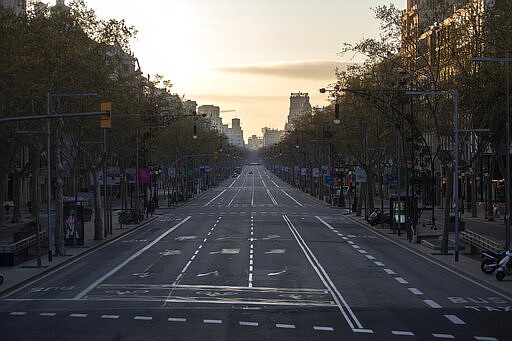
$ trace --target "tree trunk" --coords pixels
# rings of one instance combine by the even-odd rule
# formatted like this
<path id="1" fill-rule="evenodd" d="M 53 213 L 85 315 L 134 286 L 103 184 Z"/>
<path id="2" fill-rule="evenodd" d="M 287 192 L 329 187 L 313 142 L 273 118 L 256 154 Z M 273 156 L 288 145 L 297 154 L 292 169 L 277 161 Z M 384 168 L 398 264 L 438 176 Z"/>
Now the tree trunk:
<path id="1" fill-rule="evenodd" d="M 471 175 L 471 209 L 472 217 L 475 218 L 478 216 L 477 197 L 476 175 L 476 174 L 477 173 L 473 171 Z"/>
<path id="2" fill-rule="evenodd" d="M 0 226 L 3 226 L 5 222 L 5 211 L 4 202 L 6 201 L 6 197 L 5 194 L 7 190 L 7 185 L 8 177 L 7 173 L 1 172 L 0 173 L 0 201 L 1 205 L 0 212 Z"/>
<path id="3" fill-rule="evenodd" d="M 94 240 L 103 240 L 103 224 L 102 220 L 101 197 L 101 189 L 99 179 L 99 175 L 97 167 L 94 167 L 91 171 L 93 177 L 94 193 Z"/>
<path id="4" fill-rule="evenodd" d="M 486 195 L 487 203 L 487 217 L 488 221 L 494 221 L 493 199 L 492 194 L 492 189 L 493 191 L 492 184 L 492 175 L 494 171 L 493 163 L 491 159 L 491 162 L 489 162 L 489 174 L 487 178 L 487 191 Z"/>
<path id="5" fill-rule="evenodd" d="M 64 234 L 63 227 L 64 229 L 63 218 L 63 189 L 64 185 L 63 176 L 62 151 L 61 144 L 57 141 L 55 148 L 56 172 L 56 190 L 55 217 L 54 231 L 55 241 L 55 256 L 65 256 L 64 239 Z M 60 140 L 61 127 L 59 126 L 57 130 L 57 136 L 56 141 Z"/>
<path id="6" fill-rule="evenodd" d="M 32 175 L 31 182 L 31 218 L 35 221 L 36 225 L 36 239 L 37 261 L 37 266 L 42 268 L 41 249 L 41 242 L 40 233 L 41 229 L 40 222 L 40 216 L 39 193 L 39 154 L 36 148 L 33 148 L 30 153 L 31 157 L 31 171 Z"/>
<path id="7" fill-rule="evenodd" d="M 11 223 L 20 223 L 22 222 L 21 213 L 21 194 L 22 188 L 21 184 L 22 178 L 22 173 L 18 172 L 15 172 L 13 177 L 14 185 L 14 194 L 13 192 L 14 197 L 13 199 L 14 203 L 13 212 Z"/>

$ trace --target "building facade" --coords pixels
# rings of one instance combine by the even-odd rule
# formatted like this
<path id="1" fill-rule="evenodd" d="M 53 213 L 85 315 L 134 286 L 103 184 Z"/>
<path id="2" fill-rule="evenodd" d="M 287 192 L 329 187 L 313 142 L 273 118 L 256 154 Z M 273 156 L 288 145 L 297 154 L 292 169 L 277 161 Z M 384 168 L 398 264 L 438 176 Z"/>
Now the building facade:
<path id="1" fill-rule="evenodd" d="M 205 118 L 209 123 L 209 128 L 221 132 L 223 128 L 222 119 L 220 116 L 220 109 L 218 106 L 212 105 L 203 105 L 198 107 L 198 115 Z"/>
<path id="2" fill-rule="evenodd" d="M 279 143 L 284 133 L 285 132 L 275 129 L 273 129 L 266 127 L 262 129 L 263 137 L 263 146 L 265 147 L 274 145 Z"/>
<path id="3" fill-rule="evenodd" d="M 234 146 L 241 147 L 241 148 L 245 147 L 245 144 L 243 135 L 243 131 L 241 128 L 240 119 L 236 118 L 232 118 L 232 124 L 231 128 L 225 126 L 225 133 L 229 143 Z"/>
<path id="4" fill-rule="evenodd" d="M 285 131 L 291 131 L 295 129 L 297 122 L 299 122 L 302 117 L 311 112 L 312 107 L 309 101 L 309 97 L 308 93 L 297 92 L 299 93 L 291 93 L 290 98 L 290 104 L 288 117 L 287 122 L 285 126 Z"/>

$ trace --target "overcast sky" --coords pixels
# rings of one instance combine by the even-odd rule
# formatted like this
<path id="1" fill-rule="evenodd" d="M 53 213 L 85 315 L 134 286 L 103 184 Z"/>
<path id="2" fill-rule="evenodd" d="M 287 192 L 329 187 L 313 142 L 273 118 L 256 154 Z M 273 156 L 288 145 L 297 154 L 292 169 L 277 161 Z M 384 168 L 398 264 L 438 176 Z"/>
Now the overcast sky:
<path id="1" fill-rule="evenodd" d="M 282 130 L 288 114 L 290 93 L 302 91 L 310 94 L 312 105 L 326 105 L 326 96 L 318 94 L 318 89 L 334 82 L 334 67 L 354 60 L 352 55 L 341 57 L 337 55 L 344 42 L 354 43 L 365 37 L 378 37 L 378 23 L 371 8 L 392 3 L 401 10 L 405 8 L 407 0 L 147 0 L 87 0 L 89 7 L 93 8 L 100 18 L 125 19 L 127 23 L 136 27 L 139 32 L 137 39 L 133 41 L 132 48 L 145 74 L 160 74 L 174 83 L 174 92 L 196 101 L 199 105 L 208 104 L 218 105 L 225 110 L 237 110 L 221 114 L 224 122 L 230 124 L 233 117 L 240 118 L 246 141 L 251 134 L 261 135 L 261 128 L 266 126 Z"/>

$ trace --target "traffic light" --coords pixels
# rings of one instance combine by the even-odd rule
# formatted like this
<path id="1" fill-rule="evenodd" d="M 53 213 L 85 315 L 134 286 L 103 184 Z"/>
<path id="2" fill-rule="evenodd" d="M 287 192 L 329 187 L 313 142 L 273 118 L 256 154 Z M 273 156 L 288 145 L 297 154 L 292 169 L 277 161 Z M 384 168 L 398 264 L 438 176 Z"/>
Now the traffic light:
<path id="1" fill-rule="evenodd" d="M 105 115 L 101 115 L 100 118 L 100 128 L 109 129 L 111 128 L 111 102 L 102 102 L 100 106 L 100 111 L 103 112 L 107 112 L 107 114 Z"/>

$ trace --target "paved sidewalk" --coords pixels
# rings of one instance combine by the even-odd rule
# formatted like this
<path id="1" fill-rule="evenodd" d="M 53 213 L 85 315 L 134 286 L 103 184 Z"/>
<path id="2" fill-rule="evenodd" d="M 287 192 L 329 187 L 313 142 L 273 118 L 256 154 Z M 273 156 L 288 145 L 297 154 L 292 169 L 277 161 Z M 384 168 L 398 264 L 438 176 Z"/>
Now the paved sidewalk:
<path id="1" fill-rule="evenodd" d="M 94 240 L 94 225 L 92 221 L 85 223 L 84 230 L 84 245 L 75 247 L 67 246 L 65 248 L 66 255 L 57 257 L 53 255 L 51 263 L 48 259 L 47 248 L 43 251 L 42 259 L 42 267 L 38 267 L 36 258 L 14 266 L 0 266 L 0 271 L 4 276 L 4 282 L 0 286 L 0 296 L 2 296 L 36 277 L 43 275 L 68 262 L 70 262 L 77 257 L 85 254 L 119 237 L 144 225 L 157 218 L 159 214 L 155 214 L 147 218 L 138 224 L 120 225 L 117 221 L 117 216 L 114 215 L 112 221 L 112 234 L 108 233 L 102 240 Z M 4 240 L 0 240 L 0 242 L 9 243 L 12 235 L 12 230 L 16 227 L 11 224 L 6 225 L 8 226 L 0 227 L 3 231 Z M 24 222 L 27 223 L 27 215 L 25 215 Z"/>
<path id="2" fill-rule="evenodd" d="M 507 297 L 508 299 L 512 300 L 512 276 L 506 276 L 504 281 L 496 281 L 495 273 L 488 275 L 484 274 L 481 270 L 480 266 L 481 260 L 479 255 L 469 254 L 470 248 L 466 245 L 466 250 L 459 250 L 459 259 L 456 263 L 452 249 L 449 255 L 441 255 L 439 250 L 435 250 L 420 243 L 410 242 L 407 238 L 407 234 L 403 231 L 399 237 L 397 233 L 393 233 L 387 224 L 382 229 L 380 224 L 376 226 L 372 227 L 364 220 L 364 216 L 357 216 L 353 213 L 345 216 L 365 228 L 373 231 L 385 238 L 422 256 L 445 267 L 454 272 Z M 466 229 L 486 236 L 504 245 L 504 239 L 505 233 L 503 221 L 488 222 L 482 218 L 471 218 L 469 212 L 463 216 L 466 223 Z M 438 228 L 437 232 L 442 233 L 443 224 L 439 219 L 436 223 Z M 454 234 L 451 232 L 449 240 L 454 240 Z"/>

